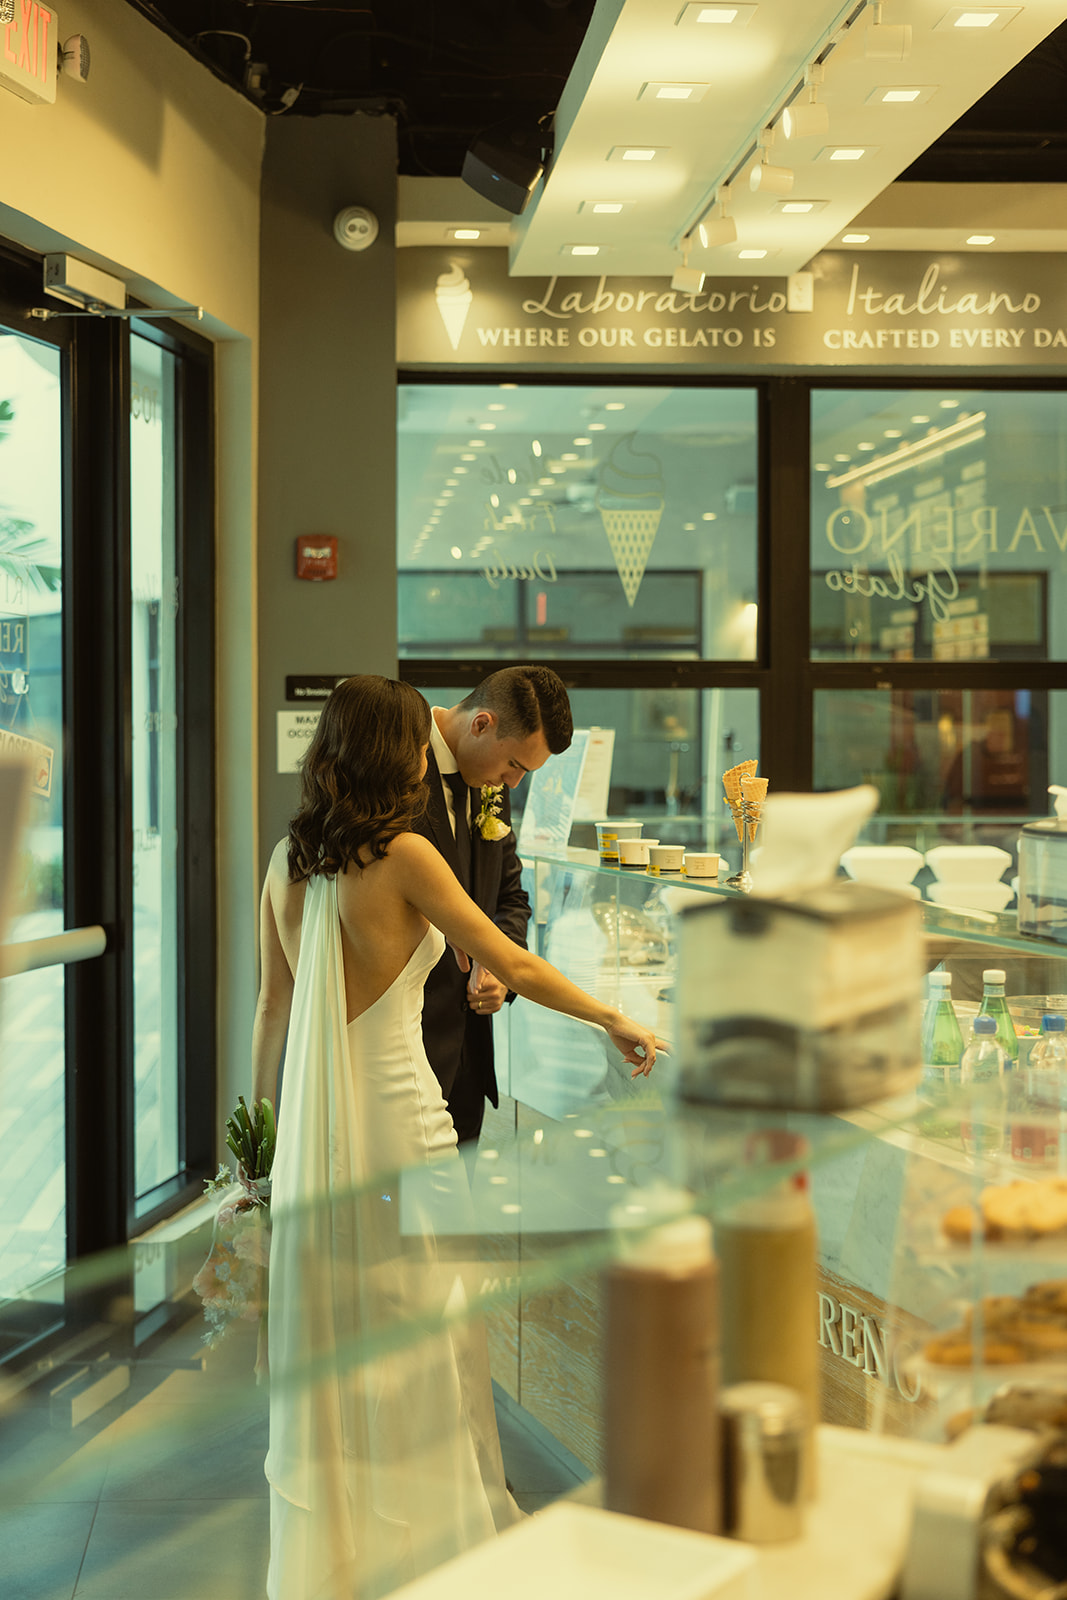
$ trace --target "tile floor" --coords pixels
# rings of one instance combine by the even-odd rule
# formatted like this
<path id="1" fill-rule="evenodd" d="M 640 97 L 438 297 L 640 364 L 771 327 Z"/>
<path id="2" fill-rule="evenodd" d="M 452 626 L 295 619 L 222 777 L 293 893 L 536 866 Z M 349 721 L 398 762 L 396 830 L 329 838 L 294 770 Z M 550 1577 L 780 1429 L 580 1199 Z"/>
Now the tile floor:
<path id="1" fill-rule="evenodd" d="M 268 1546 L 268 1495 L 262 1467 L 267 1445 L 266 1391 L 253 1383 L 254 1338 L 232 1333 L 215 1352 L 203 1352 L 201 1320 L 196 1316 L 133 1368 L 130 1389 L 70 1432 L 52 1428 L 47 1382 L 0 1415 L 0 1595 L 3 1600 L 263 1600 Z M 498 1390 L 497 1406 L 506 1471 L 522 1509 L 532 1513 L 576 1487 L 589 1474 L 537 1423 Z"/>

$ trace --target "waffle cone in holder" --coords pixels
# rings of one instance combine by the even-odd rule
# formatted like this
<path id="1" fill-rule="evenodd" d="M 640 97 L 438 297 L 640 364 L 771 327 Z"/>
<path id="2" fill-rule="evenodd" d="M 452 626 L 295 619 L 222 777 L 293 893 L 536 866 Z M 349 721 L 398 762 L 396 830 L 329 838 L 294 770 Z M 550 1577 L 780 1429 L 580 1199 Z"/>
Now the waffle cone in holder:
<path id="1" fill-rule="evenodd" d="M 748 775 L 740 780 L 742 800 L 747 809 L 750 841 L 755 839 L 761 816 L 762 804 L 766 797 L 768 786 L 768 779 Z"/>

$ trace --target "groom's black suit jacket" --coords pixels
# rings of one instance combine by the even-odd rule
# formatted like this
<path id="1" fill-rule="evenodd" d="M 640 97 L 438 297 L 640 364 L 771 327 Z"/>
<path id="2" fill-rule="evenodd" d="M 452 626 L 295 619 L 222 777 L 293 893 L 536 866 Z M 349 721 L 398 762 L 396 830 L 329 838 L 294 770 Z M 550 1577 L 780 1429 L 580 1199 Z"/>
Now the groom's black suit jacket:
<path id="1" fill-rule="evenodd" d="M 461 1100 L 466 1107 L 476 1100 L 478 1128 L 486 1097 L 496 1107 L 498 1098 L 493 1052 L 492 1018 L 471 1012 L 466 1000 L 467 974 L 461 972 L 449 946 L 425 984 L 423 1008 L 423 1037 L 428 1058 L 447 1101 Z M 524 948 L 531 907 L 521 884 L 521 868 L 513 832 L 499 842 L 484 841 L 472 824 L 470 896 L 506 935 Z M 442 778 L 431 746 L 427 752 L 427 810 L 415 829 L 435 846 L 459 879 L 460 865 L 445 798 Z M 476 1136 L 477 1131 L 468 1117 L 456 1119 L 460 1139 Z M 510 791 L 504 786 L 500 819 L 510 825 Z M 471 821 L 480 809 L 480 791 L 471 791 Z"/>

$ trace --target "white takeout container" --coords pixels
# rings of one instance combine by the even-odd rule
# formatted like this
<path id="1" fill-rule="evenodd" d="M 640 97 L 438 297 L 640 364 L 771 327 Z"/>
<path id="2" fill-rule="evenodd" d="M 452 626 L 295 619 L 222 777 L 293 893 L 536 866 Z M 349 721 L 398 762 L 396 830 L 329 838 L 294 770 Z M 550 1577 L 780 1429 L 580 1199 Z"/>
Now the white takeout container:
<path id="1" fill-rule="evenodd" d="M 966 882 L 972 884 L 981 882 L 996 883 L 1013 860 L 1011 853 L 998 847 L 986 845 L 939 845 L 925 852 L 925 862 L 939 881 Z"/>
<path id="2" fill-rule="evenodd" d="M 686 851 L 684 857 L 684 869 L 687 876 L 692 877 L 717 877 L 719 870 L 720 858 L 717 853 Z"/>
<path id="3" fill-rule="evenodd" d="M 681 873 L 685 854 L 684 846 L 667 844 L 650 845 L 649 856 L 649 871 L 653 876 L 666 872 Z"/>
<path id="4" fill-rule="evenodd" d="M 923 864 L 923 855 L 912 847 L 895 845 L 857 845 L 844 852 L 841 858 L 841 862 L 849 876 L 855 880 L 892 888 L 902 888 L 911 883 Z"/>
<path id="5" fill-rule="evenodd" d="M 948 907 L 957 906 L 966 909 L 976 909 L 989 912 L 998 912 L 1005 909 L 1013 897 L 1013 890 L 1010 884 L 997 881 L 969 882 L 950 880 L 931 883 L 926 891 L 930 900 Z"/>
<path id="6" fill-rule="evenodd" d="M 647 867 L 649 862 L 649 846 L 659 841 L 640 838 L 620 838 L 617 843 L 621 867 Z"/>

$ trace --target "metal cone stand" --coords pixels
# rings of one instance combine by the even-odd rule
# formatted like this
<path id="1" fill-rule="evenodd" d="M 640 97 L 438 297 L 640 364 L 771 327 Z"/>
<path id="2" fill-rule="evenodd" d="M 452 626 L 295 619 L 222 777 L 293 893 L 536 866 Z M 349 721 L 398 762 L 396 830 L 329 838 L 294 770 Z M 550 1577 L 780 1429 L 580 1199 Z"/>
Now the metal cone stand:
<path id="1" fill-rule="evenodd" d="M 724 880 L 727 886 L 746 893 L 752 889 L 752 878 L 749 870 L 750 824 L 754 824 L 751 832 L 758 832 L 759 820 L 759 809 L 753 807 L 750 802 L 741 801 L 736 803 L 728 802 L 736 823 L 740 820 L 742 853 L 741 868 L 737 874 Z"/>

